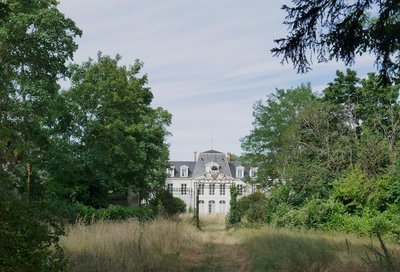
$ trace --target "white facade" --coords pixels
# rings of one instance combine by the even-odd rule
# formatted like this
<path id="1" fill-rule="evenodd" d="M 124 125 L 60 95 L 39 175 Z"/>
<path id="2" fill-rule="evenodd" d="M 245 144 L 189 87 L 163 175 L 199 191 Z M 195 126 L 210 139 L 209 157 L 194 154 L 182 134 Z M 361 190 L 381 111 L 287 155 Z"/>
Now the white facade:
<path id="1" fill-rule="evenodd" d="M 256 177 L 257 168 L 254 167 L 247 169 L 239 163 L 230 161 L 230 153 L 227 158 L 224 153 L 213 150 L 200 153 L 199 158 L 194 161 L 188 161 L 182 162 L 174 161 L 170 162 L 171 166 L 167 171 L 168 177 L 166 180 L 166 189 L 172 192 L 173 196 L 181 199 L 185 202 L 187 209 L 194 209 L 196 200 L 196 190 L 198 187 L 199 199 L 199 214 L 216 213 L 228 213 L 230 206 L 230 190 L 231 186 L 235 186 L 239 188 L 239 197 L 245 195 L 251 194 L 255 191 L 255 187 L 244 182 L 245 179 Z"/>

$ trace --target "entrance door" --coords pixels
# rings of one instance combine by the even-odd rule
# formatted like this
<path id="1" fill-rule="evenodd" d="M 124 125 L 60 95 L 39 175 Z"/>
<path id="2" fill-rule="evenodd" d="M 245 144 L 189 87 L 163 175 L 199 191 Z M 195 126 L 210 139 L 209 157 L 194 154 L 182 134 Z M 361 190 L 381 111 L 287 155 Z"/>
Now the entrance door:
<path id="1" fill-rule="evenodd" d="M 202 200 L 200 200 L 199 203 L 199 214 L 201 214 L 205 213 L 204 201 Z"/>
<path id="2" fill-rule="evenodd" d="M 220 200 L 222 201 L 219 201 L 219 212 L 221 213 L 225 213 L 225 206 L 226 202 L 224 200 Z"/>
<path id="3" fill-rule="evenodd" d="M 210 200 L 209 203 L 208 209 L 209 213 L 215 213 L 215 202 L 214 200 Z"/>

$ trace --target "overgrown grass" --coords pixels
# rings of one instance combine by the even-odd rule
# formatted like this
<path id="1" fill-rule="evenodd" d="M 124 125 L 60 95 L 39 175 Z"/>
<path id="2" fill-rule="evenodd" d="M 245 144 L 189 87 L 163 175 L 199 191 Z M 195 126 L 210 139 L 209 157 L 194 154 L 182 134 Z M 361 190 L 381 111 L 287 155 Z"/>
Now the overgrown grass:
<path id="1" fill-rule="evenodd" d="M 250 258 L 252 265 L 252 271 L 303 271 L 400 271 L 400 247 L 396 244 L 387 244 L 390 253 L 389 262 L 377 239 L 361 239 L 351 235 L 331 234 L 316 232 L 299 232 L 265 227 L 258 230 L 243 229 L 239 230 L 234 234 L 241 242 Z"/>
<path id="2" fill-rule="evenodd" d="M 67 237 L 62 240 L 69 262 L 69 271 L 174 271 L 178 269 L 179 264 L 178 257 L 182 249 L 193 240 L 193 236 L 197 233 L 191 225 L 177 221 L 159 219 L 154 221 L 144 223 L 134 220 L 129 220 L 121 223 L 103 221 L 97 222 L 91 225 L 79 224 L 75 224 L 68 229 Z"/>
<path id="3" fill-rule="evenodd" d="M 62 239 L 69 262 L 69 271 L 290 271 L 400 271 L 400 245 L 387 243 L 387 253 L 385 253 L 377 239 L 362 239 L 351 235 L 333 234 L 322 232 L 301 232 L 267 227 L 231 229 L 227 231 L 224 226 L 224 215 L 201 216 L 202 231 L 197 230 L 192 224 L 192 217 L 188 215 L 183 215 L 180 220 L 159 219 L 142 223 L 132 220 L 121 222 L 113 222 L 101 221 L 88 225 L 78 223 L 69 227 L 67 236 Z"/>

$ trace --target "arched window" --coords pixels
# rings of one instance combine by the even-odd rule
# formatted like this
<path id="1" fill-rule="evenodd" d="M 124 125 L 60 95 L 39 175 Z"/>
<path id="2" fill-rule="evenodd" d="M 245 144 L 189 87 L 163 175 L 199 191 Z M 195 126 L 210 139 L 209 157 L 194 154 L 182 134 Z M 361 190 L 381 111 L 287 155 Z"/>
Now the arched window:
<path id="1" fill-rule="evenodd" d="M 220 200 L 219 203 L 219 212 L 221 213 L 225 213 L 226 211 L 226 204 L 225 200 Z"/>
<path id="2" fill-rule="evenodd" d="M 215 201 L 214 200 L 210 200 L 209 203 L 209 208 L 208 206 L 209 210 L 209 213 L 214 213 L 215 211 Z"/>

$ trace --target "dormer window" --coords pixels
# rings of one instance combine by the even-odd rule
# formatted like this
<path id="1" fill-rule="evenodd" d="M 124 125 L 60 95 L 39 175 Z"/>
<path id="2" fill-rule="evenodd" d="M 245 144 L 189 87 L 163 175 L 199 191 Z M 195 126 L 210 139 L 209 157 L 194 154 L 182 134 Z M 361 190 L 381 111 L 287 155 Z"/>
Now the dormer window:
<path id="1" fill-rule="evenodd" d="M 167 176 L 170 177 L 174 177 L 175 173 L 175 167 L 173 166 L 169 167 L 171 168 L 167 168 Z"/>
<path id="2" fill-rule="evenodd" d="M 244 176 L 244 168 L 243 166 L 239 166 L 237 167 L 236 168 L 236 178 L 243 178 Z"/>
<path id="3" fill-rule="evenodd" d="M 205 169 L 206 167 L 206 172 L 210 173 L 215 172 L 219 172 L 220 166 L 218 163 L 214 162 L 209 162 L 211 163 L 206 164 Z"/>
<path id="4" fill-rule="evenodd" d="M 250 170 L 250 177 L 253 178 L 257 178 L 257 174 L 258 168 L 256 167 L 252 167 Z"/>
<path id="5" fill-rule="evenodd" d="M 188 166 L 184 165 L 180 167 L 180 177 L 188 177 L 188 168 L 189 170 Z"/>

